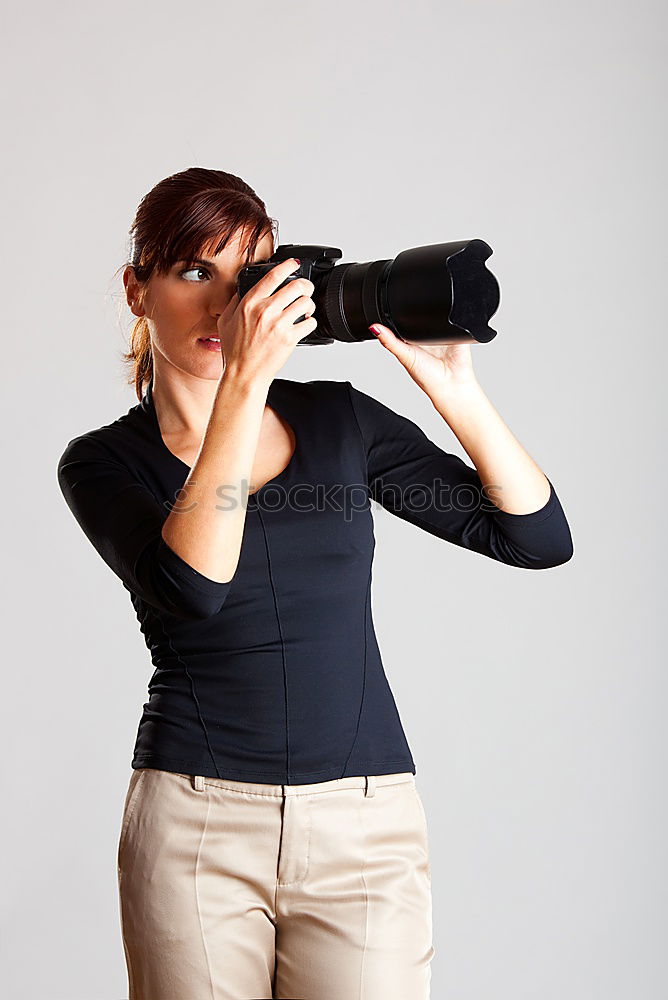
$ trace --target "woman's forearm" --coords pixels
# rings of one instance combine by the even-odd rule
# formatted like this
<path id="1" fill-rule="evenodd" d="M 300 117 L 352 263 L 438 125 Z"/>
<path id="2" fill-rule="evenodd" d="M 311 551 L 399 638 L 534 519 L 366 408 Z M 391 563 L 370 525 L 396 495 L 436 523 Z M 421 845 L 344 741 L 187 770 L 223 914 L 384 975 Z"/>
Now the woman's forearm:
<path id="1" fill-rule="evenodd" d="M 550 485 L 545 475 L 512 433 L 488 398 L 476 379 L 462 386 L 449 389 L 447 394 L 430 397 L 434 406 L 455 434 L 469 456 L 479 475 L 487 497 L 501 509 L 513 514 L 531 513 L 545 506 L 550 494 Z"/>
<path id="2" fill-rule="evenodd" d="M 225 370 L 221 378 L 199 454 L 162 528 L 162 537 L 169 547 L 197 571 L 215 581 L 227 582 L 232 579 L 239 560 L 246 516 L 246 503 L 269 385 L 257 380 L 251 384 L 233 372 Z"/>

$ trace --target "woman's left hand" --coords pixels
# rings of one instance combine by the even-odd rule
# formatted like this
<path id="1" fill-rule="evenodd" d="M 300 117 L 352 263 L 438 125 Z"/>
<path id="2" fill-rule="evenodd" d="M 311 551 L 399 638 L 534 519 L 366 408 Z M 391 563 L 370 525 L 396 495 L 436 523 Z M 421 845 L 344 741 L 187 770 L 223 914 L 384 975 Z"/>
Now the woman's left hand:
<path id="1" fill-rule="evenodd" d="M 418 345 L 405 342 L 387 327 L 381 324 L 373 324 L 369 328 L 376 336 L 385 349 L 395 356 L 418 386 L 434 401 L 437 397 L 454 389 L 478 383 L 472 364 L 471 349 L 470 344 Z"/>

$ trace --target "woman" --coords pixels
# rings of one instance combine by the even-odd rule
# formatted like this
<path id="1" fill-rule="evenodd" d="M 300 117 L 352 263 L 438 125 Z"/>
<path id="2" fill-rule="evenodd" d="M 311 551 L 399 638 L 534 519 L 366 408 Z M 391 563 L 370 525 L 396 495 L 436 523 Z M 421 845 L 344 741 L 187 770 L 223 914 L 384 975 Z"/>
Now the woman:
<path id="1" fill-rule="evenodd" d="M 86 535 L 128 590 L 155 666 L 139 726 L 118 846 L 119 895 L 131 1000 L 235 1000 L 275 996 L 316 1000 L 421 1000 L 429 996 L 432 957 L 431 882 L 426 824 L 413 761 L 381 662 L 371 614 L 371 573 L 374 543 L 370 498 L 437 537 L 515 567 L 537 569 L 560 565 L 573 554 L 569 528 L 553 486 L 508 430 L 476 382 L 468 346 L 417 348 L 380 326 L 376 335 L 426 394 L 470 455 L 473 467 L 431 442 L 416 424 L 345 381 L 296 382 L 275 376 L 300 340 L 315 328 L 312 282 L 300 278 L 279 287 L 298 267 L 296 259 L 279 263 L 239 301 L 235 281 L 241 266 L 274 253 L 273 225 L 261 200 L 241 179 L 221 171 L 192 168 L 161 181 L 141 202 L 131 230 L 134 245 L 124 275 L 127 302 L 137 319 L 128 356 L 139 403 L 116 420 L 70 440 L 57 468 L 63 494 Z M 481 496 L 483 484 L 495 486 L 498 502 Z"/>

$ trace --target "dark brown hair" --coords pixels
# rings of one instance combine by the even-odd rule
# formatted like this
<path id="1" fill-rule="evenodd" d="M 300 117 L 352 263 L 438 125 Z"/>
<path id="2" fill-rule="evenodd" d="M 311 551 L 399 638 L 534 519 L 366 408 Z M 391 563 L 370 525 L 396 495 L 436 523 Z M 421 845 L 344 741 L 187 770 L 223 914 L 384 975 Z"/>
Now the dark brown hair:
<path id="1" fill-rule="evenodd" d="M 176 261 L 201 257 L 208 250 L 214 256 L 220 253 L 240 228 L 247 234 L 245 264 L 254 258 L 258 241 L 268 234 L 277 240 L 278 222 L 267 215 L 265 204 L 248 184 L 239 177 L 223 171 L 198 167 L 192 167 L 161 180 L 142 198 L 129 232 L 131 239 L 128 264 L 132 266 L 139 281 L 146 282 L 154 272 L 166 274 Z M 128 384 L 134 384 L 137 397 L 141 402 L 144 386 L 152 379 L 153 361 L 148 325 L 144 316 L 134 322 L 130 337 L 130 349 L 121 359 L 130 369 Z"/>

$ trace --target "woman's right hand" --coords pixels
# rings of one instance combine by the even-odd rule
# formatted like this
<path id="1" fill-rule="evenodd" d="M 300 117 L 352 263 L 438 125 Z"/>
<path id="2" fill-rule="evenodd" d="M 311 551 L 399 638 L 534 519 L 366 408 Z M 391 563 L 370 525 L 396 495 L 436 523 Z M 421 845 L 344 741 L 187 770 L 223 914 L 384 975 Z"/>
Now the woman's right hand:
<path id="1" fill-rule="evenodd" d="M 315 329 L 317 322 L 313 316 L 315 305 L 311 297 L 315 287 L 309 279 L 299 277 L 276 291 L 283 281 L 300 266 L 295 258 L 290 258 L 276 265 L 266 274 L 240 299 L 236 292 L 217 321 L 225 373 L 240 376 L 251 385 L 261 381 L 269 385 L 277 372 L 281 368 L 300 340 Z M 294 322 L 302 315 L 309 317 L 298 323 Z"/>

